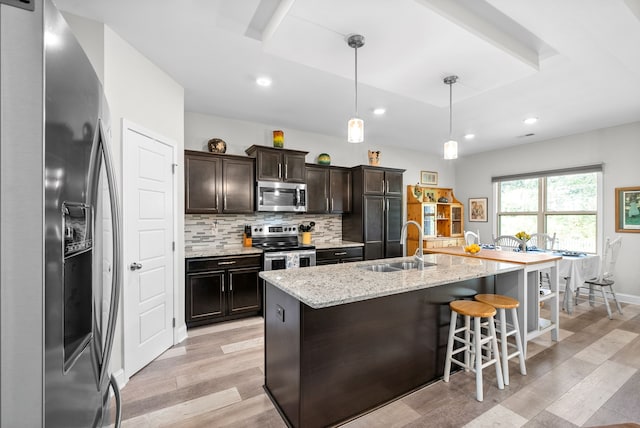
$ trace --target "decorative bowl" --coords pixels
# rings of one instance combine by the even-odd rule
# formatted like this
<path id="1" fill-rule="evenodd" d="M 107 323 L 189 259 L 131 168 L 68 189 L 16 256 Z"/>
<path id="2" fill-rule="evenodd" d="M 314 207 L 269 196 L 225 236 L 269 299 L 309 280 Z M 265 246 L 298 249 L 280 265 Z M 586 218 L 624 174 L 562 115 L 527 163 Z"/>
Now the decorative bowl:
<path id="1" fill-rule="evenodd" d="M 470 244 L 472 245 L 464 246 L 463 248 L 464 252 L 470 254 L 474 255 L 480 252 L 481 248 L 478 244 Z"/>
<path id="2" fill-rule="evenodd" d="M 208 141 L 208 146 L 209 152 L 214 153 L 225 153 L 227 148 L 226 142 L 221 139 L 217 138 L 213 138 Z"/>

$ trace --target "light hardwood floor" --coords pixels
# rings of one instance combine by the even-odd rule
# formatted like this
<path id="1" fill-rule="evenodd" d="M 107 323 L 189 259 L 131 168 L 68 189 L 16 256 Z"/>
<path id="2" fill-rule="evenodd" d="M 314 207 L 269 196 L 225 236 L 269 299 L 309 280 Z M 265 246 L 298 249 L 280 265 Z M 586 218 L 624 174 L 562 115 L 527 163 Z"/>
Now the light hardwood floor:
<path id="1" fill-rule="evenodd" d="M 510 362 L 510 385 L 501 391 L 496 388 L 494 370 L 485 370 L 484 402 L 475 401 L 475 379 L 472 373 L 459 372 L 451 376 L 450 383 L 439 381 L 344 425 L 349 428 L 404 427 L 573 427 L 640 422 L 640 305 L 623 305 L 624 316 L 616 313 L 610 321 L 603 306 L 590 307 L 584 302 L 578 306 L 572 315 L 561 312 L 560 342 L 552 342 L 547 334 L 530 343 L 526 377 L 519 374 L 517 359 Z M 251 318 L 189 330 L 189 338 L 183 343 L 170 349 L 134 376 L 122 390 L 123 405 L 123 427 L 282 427 L 286 426 L 263 390 L 263 318 Z"/>

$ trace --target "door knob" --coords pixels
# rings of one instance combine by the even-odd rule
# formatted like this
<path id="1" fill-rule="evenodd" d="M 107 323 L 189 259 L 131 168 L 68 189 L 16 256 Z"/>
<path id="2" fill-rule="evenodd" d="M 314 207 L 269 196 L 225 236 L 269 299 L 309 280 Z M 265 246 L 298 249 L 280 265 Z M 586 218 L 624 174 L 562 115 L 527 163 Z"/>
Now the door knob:
<path id="1" fill-rule="evenodd" d="M 141 269 L 143 267 L 141 263 L 133 262 L 130 266 L 130 270 L 133 271 Z"/>

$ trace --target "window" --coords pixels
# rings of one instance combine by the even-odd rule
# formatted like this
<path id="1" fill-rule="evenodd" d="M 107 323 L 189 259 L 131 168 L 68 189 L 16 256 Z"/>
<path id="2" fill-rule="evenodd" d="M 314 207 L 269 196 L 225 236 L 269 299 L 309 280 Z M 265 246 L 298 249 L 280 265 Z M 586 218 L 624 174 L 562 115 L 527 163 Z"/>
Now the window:
<path id="1" fill-rule="evenodd" d="M 598 231 L 599 172 L 590 170 L 585 172 L 565 170 L 556 172 L 544 172 L 537 176 L 505 177 L 492 179 L 497 183 L 497 235 L 513 235 L 522 229 L 528 233 L 543 233 L 556 234 L 556 249 L 561 249 L 593 253 L 597 253 Z"/>

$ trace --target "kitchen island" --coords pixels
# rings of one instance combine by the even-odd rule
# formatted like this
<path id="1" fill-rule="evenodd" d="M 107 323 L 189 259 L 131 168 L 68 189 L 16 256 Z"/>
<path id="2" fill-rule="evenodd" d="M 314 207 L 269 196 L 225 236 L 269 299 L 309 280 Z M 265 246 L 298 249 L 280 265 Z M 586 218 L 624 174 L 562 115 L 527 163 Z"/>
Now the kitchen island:
<path id="1" fill-rule="evenodd" d="M 318 427 L 332 425 L 348 420 L 419 388 L 442 376 L 449 321 L 448 302 L 475 294 L 494 292 L 496 278 L 523 270 L 522 265 L 446 255 L 425 255 L 425 262 L 434 264 L 421 270 L 373 271 L 370 266 L 392 263 L 412 262 L 413 258 L 398 258 L 259 273 L 265 281 L 265 389 L 287 423 L 294 427 Z"/>
<path id="2" fill-rule="evenodd" d="M 518 312 L 518 318 L 524 354 L 527 357 L 527 342 L 547 332 L 551 332 L 551 339 L 557 342 L 559 329 L 559 302 L 558 279 L 558 264 L 562 257 L 555 253 L 537 251 L 533 252 L 517 252 L 506 250 L 483 249 L 475 254 L 466 253 L 461 246 L 439 248 L 431 248 L 424 250 L 430 253 L 434 253 L 520 264 L 524 269 L 513 274 L 515 278 L 505 275 L 500 276 L 496 283 L 496 293 L 507 295 L 516 299 L 521 303 Z M 546 271 L 550 281 L 549 288 L 544 295 L 540 294 L 539 280 L 541 272 Z M 540 306 L 546 302 L 549 306 L 551 317 L 547 319 L 540 317 Z"/>

